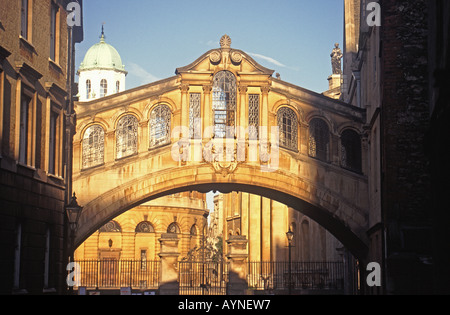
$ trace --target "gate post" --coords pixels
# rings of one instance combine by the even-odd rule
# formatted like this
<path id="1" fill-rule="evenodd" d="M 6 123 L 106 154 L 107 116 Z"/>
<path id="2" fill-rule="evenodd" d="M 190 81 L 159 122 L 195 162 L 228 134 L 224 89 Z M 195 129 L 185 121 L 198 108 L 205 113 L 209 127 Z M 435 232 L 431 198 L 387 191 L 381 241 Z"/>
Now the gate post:
<path id="1" fill-rule="evenodd" d="M 247 249 L 247 242 L 246 236 L 236 235 L 231 235 L 227 241 L 229 254 L 225 257 L 227 257 L 230 263 L 229 277 L 229 281 L 227 284 L 227 295 L 245 295 L 248 288 L 247 277 L 247 260 L 248 256 Z"/>
<path id="2" fill-rule="evenodd" d="M 159 289 L 161 295 L 179 295 L 178 270 L 178 258 L 180 254 L 178 251 L 178 244 L 179 240 L 177 234 L 173 233 L 168 233 L 166 234 L 162 234 L 159 240 L 161 246 L 161 250 L 159 255 L 161 260 L 160 283 Z"/>

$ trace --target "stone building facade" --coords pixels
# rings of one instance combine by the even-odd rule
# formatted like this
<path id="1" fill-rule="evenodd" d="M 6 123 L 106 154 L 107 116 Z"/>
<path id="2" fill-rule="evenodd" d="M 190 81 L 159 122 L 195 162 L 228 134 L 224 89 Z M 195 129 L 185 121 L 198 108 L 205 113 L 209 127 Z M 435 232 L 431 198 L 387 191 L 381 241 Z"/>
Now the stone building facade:
<path id="1" fill-rule="evenodd" d="M 206 207 L 205 195 L 197 192 L 186 192 L 163 197 L 143 204 L 126 212 L 109 222 L 92 235 L 75 251 L 75 261 L 86 260 L 108 259 L 125 260 L 158 260 L 161 249 L 160 239 L 162 234 L 171 233 L 177 234 L 179 240 L 178 247 L 179 258 L 183 259 L 195 254 L 204 244 L 207 222 L 206 218 L 209 212 Z"/>
<path id="2" fill-rule="evenodd" d="M 294 234 L 291 257 L 293 261 L 315 262 L 336 261 L 343 261 L 342 253 L 343 245 L 321 226 L 303 214 L 279 202 L 260 196 L 243 192 L 234 192 L 227 194 L 219 194 L 214 197 L 214 212 L 210 225 L 211 230 L 217 229 L 212 235 L 221 235 L 225 240 L 234 235 L 246 235 L 248 242 L 247 249 L 248 261 L 288 261 L 288 241 L 285 233 L 291 230 Z M 228 253 L 227 244 L 223 243 L 223 253 Z"/>
<path id="3" fill-rule="evenodd" d="M 448 101 L 444 101 L 442 91 L 448 70 L 448 29 L 449 5 L 444 1 L 363 1 L 345 0 L 344 90 L 343 101 L 366 109 L 367 119 L 366 131 L 368 152 L 369 212 L 369 249 L 368 260 L 381 263 L 383 275 L 382 286 L 369 289 L 369 293 L 388 294 L 420 294 L 448 292 L 448 264 L 448 245 L 449 236 L 444 222 L 449 222 L 443 195 L 448 191 L 448 184 L 443 179 L 448 173 L 448 155 L 442 152 L 442 135 L 449 133 L 443 122 L 448 115 Z M 374 13 L 378 15 L 379 19 L 375 24 Z M 373 10 L 374 3 L 378 6 Z"/>
<path id="4" fill-rule="evenodd" d="M 65 272 L 67 237 L 65 205 L 69 194 L 67 187 L 67 173 L 71 164 L 67 154 L 71 151 L 71 139 L 66 137 L 66 115 L 72 114 L 70 99 L 73 78 L 71 70 L 75 45 L 68 45 L 82 40 L 82 27 L 68 28 L 66 9 L 69 1 L 35 0 L 12 1 L 0 0 L 0 168 L 0 253 L 0 294 L 30 294 L 63 293 L 65 286 Z"/>

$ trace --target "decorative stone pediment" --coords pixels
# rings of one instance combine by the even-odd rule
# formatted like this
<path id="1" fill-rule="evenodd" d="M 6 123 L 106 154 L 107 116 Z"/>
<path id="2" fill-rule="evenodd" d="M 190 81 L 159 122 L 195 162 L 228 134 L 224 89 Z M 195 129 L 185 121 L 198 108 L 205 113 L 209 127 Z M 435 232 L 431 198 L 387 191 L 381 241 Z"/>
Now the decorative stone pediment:
<path id="1" fill-rule="evenodd" d="M 192 63 L 184 67 L 176 68 L 176 75 L 182 75 L 186 73 L 202 73 L 209 72 L 214 73 L 216 69 L 227 70 L 233 70 L 238 73 L 273 76 L 272 75 L 275 71 L 264 67 L 258 63 L 251 57 L 248 54 L 241 50 L 231 48 L 231 38 L 227 35 L 223 35 L 220 41 L 220 48 L 210 50 Z"/>

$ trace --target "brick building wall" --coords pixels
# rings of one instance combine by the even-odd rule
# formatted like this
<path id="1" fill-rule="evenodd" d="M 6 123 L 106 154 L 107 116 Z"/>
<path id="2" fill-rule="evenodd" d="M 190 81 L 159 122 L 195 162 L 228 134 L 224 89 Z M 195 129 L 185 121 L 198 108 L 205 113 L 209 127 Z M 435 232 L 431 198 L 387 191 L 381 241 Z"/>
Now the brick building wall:
<path id="1" fill-rule="evenodd" d="M 380 2 L 382 10 L 381 37 L 381 120 L 381 152 L 382 156 L 381 189 L 382 216 L 386 230 L 387 293 L 419 293 L 430 292 L 432 286 L 429 265 L 425 262 L 431 257 L 430 163 L 426 153 L 425 136 L 429 127 L 429 118 L 427 72 L 427 35 L 428 31 L 427 4 L 426 0 L 412 1 L 384 0 Z"/>
<path id="2" fill-rule="evenodd" d="M 447 225 L 450 220 L 450 213 L 447 200 L 450 187 L 448 179 L 450 175 L 450 155 L 447 144 L 450 131 L 449 125 L 450 115 L 450 100 L 447 93 L 450 82 L 450 2 L 445 0 L 428 0 L 429 42 L 429 76 L 430 128 L 427 134 L 427 149 L 430 160 L 431 168 L 432 190 L 430 195 L 432 199 L 431 205 L 433 217 L 433 261 L 434 265 L 435 293 L 450 295 L 450 252 L 447 247 L 450 242 L 450 230 Z"/>

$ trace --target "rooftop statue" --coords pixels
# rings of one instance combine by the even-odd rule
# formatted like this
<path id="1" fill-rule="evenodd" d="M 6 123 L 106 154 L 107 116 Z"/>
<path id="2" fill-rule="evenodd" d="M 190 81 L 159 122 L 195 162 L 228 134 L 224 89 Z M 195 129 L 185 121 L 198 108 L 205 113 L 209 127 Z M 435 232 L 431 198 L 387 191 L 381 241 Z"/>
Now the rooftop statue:
<path id="1" fill-rule="evenodd" d="M 332 71 L 333 74 L 342 74 L 341 64 L 341 60 L 343 56 L 342 51 L 339 47 L 339 44 L 337 43 L 336 42 L 335 47 L 332 51 L 331 55 Z"/>

